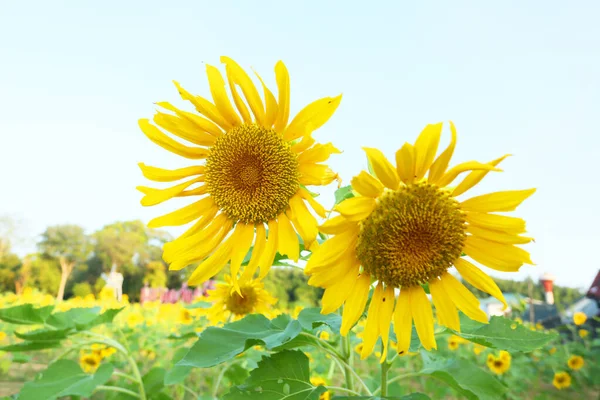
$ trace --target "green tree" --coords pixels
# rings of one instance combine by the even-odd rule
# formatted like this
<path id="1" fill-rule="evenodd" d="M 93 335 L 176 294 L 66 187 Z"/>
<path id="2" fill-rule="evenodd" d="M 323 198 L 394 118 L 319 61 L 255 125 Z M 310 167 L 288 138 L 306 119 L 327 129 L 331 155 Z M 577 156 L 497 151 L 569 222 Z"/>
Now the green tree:
<path id="1" fill-rule="evenodd" d="M 60 266 L 61 272 L 61 277 L 57 297 L 57 301 L 63 301 L 66 284 L 76 264 L 85 261 L 91 250 L 89 238 L 85 233 L 82 227 L 75 225 L 59 225 L 48 227 L 42 235 L 42 240 L 38 243 L 38 247 L 44 254 L 57 260 Z"/>
<path id="2" fill-rule="evenodd" d="M 146 266 L 146 271 L 144 277 L 144 283 L 148 283 L 150 287 L 159 288 L 166 287 L 167 283 L 167 275 L 166 268 L 165 264 L 161 261 L 150 261 Z"/>

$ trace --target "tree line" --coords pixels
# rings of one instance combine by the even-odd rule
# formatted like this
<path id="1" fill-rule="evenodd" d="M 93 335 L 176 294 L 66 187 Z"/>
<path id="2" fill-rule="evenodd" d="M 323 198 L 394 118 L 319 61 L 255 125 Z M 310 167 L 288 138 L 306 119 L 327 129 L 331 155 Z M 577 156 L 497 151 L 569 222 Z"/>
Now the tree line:
<path id="1" fill-rule="evenodd" d="M 0 217 L 0 293 L 9 291 L 19 293 L 26 287 L 33 287 L 60 299 L 99 293 L 105 283 L 100 274 L 109 272 L 113 264 L 124 277 L 123 292 L 133 301 L 139 300 L 141 288 L 146 284 L 152 287 L 180 288 L 193 270 L 193 266 L 179 271 L 168 271 L 167 265 L 162 260 L 162 245 L 172 239 L 168 233 L 148 228 L 139 220 L 114 222 L 88 235 L 79 225 L 58 225 L 49 227 L 41 234 L 37 243 L 37 252 L 19 257 L 11 251 L 11 240 L 14 230 L 10 220 Z M 279 301 L 280 308 L 297 303 L 317 306 L 323 290 L 306 285 L 308 280 L 300 269 L 288 268 L 274 268 L 265 279 L 265 286 Z M 558 308 L 562 309 L 582 296 L 580 290 L 555 285 L 554 295 Z M 515 293 L 529 297 L 529 281 L 495 280 L 504 293 Z M 534 283 L 533 298 L 541 300 L 545 299 L 541 285 Z M 480 298 L 489 296 L 470 285 L 471 290 Z M 220 274 L 217 279 L 224 278 Z"/>

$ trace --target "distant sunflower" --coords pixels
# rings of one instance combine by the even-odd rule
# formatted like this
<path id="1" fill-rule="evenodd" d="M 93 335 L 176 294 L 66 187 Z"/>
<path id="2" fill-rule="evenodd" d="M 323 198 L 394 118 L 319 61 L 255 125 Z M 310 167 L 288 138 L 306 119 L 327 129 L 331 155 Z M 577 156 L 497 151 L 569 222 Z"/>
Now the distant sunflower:
<path id="1" fill-rule="evenodd" d="M 525 220 L 492 213 L 513 210 L 536 189 L 492 193 L 461 201 L 455 198 L 477 184 L 490 171 L 500 171 L 496 167 L 507 155 L 487 163 L 469 161 L 447 169 L 456 144 L 456 129 L 450 124 L 452 136 L 449 146 L 436 158 L 442 127 L 441 123 L 427 126 L 413 145 L 406 143 L 396 154 L 396 167 L 392 165 L 378 149 L 364 148 L 374 174 L 363 172 L 353 178 L 351 184 L 356 197 L 345 200 L 334 208 L 340 215 L 331 218 L 319 228 L 323 233 L 335 235 L 314 251 L 304 271 L 310 276 L 309 284 L 325 288 L 322 304 L 322 313 L 330 313 L 344 305 L 341 333 L 345 336 L 364 312 L 373 279 L 378 281 L 368 311 L 361 357 L 365 358 L 371 353 L 379 336 L 387 349 L 389 328 L 393 318 L 399 354 L 408 353 L 413 320 L 422 345 L 427 349 L 436 348 L 432 307 L 421 285 L 428 284 L 440 323 L 458 332 L 460 328 L 457 308 L 473 319 L 487 324 L 487 316 L 479 307 L 479 301 L 463 284 L 447 271 L 453 265 L 467 282 L 506 303 L 501 291 L 490 277 L 462 256 L 466 255 L 485 266 L 501 271 L 516 271 L 525 263 L 532 264 L 528 253 L 515 245 L 531 242 L 532 238 L 520 236 L 525 230 Z M 450 188 L 458 174 L 471 171 L 460 183 Z M 401 290 L 395 306 L 395 288 Z"/>
<path id="2" fill-rule="evenodd" d="M 80 365 L 83 371 L 88 374 L 94 373 L 98 368 L 101 362 L 101 357 L 93 353 L 82 353 L 80 356 Z"/>
<path id="3" fill-rule="evenodd" d="M 214 303 L 207 311 L 207 316 L 210 322 L 214 324 L 227 321 L 231 318 L 236 320 L 253 313 L 268 314 L 271 312 L 271 308 L 278 300 L 271 296 L 264 288 L 263 282 L 255 279 L 239 282 L 240 293 L 234 290 L 233 284 L 230 276 L 225 275 L 225 283 L 217 284 L 216 289 L 208 291 L 208 296 L 205 301 Z"/>
<path id="4" fill-rule="evenodd" d="M 585 364 L 583 357 L 576 355 L 572 355 L 568 360 L 567 364 L 570 369 L 574 370 L 578 370 L 582 368 Z"/>
<path id="5" fill-rule="evenodd" d="M 566 372 L 562 371 L 560 372 L 556 372 L 553 379 L 553 385 L 559 390 L 561 390 L 567 388 L 571 386 L 571 376 Z"/>
<path id="6" fill-rule="evenodd" d="M 198 285 L 215 275 L 229 262 L 234 286 L 238 291 L 237 281 L 242 262 L 250 247 L 254 246 L 253 256 L 245 272 L 245 279 L 250 279 L 260 266 L 260 277 L 265 277 L 277 251 L 295 261 L 299 259 L 299 233 L 307 249 L 315 242 L 318 232 L 316 219 L 307 207 L 307 202 L 318 216 L 325 217 L 325 209 L 316 201 L 304 185 L 326 185 L 339 177 L 324 162 L 334 153 L 340 153 L 331 143 L 317 145 L 311 134 L 328 121 L 339 105 L 342 96 L 321 98 L 305 107 L 288 123 L 290 111 L 290 80 L 286 66 L 280 61 L 274 66 L 278 92 L 277 100 L 258 75 L 264 94 L 264 102 L 248 74 L 232 58 L 220 57 L 226 71 L 225 80 L 217 68 L 207 65 L 206 69 L 213 102 L 191 94 L 175 82 L 181 97 L 190 102 L 202 116 L 181 110 L 164 101 L 156 104 L 169 112 L 158 111 L 153 118 L 154 125 L 142 118 L 138 123 L 148 138 L 168 151 L 192 160 L 206 160 L 203 164 L 170 170 L 139 164 L 145 178 L 159 182 L 185 181 L 167 189 L 137 187 L 145 195 L 140 202 L 145 206 L 153 206 L 175 197 L 199 196 L 199 200 L 180 209 L 149 221 L 148 227 L 178 226 L 197 221 L 184 234 L 164 246 L 163 257 L 172 270 L 179 270 L 193 263 L 200 263 L 188 280 L 190 285 Z M 164 133 L 159 127 L 191 144 L 182 144 Z M 233 106 L 225 86 L 226 81 L 233 101 Z"/>

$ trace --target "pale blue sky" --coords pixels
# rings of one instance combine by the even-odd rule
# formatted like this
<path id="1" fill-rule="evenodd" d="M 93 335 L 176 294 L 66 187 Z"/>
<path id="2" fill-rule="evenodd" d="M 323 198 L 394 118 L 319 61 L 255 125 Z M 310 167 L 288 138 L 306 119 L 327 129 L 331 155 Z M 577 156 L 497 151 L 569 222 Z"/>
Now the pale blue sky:
<path id="1" fill-rule="evenodd" d="M 315 135 L 321 141 L 332 141 L 345 152 L 330 162 L 346 181 L 366 166 L 361 146 L 381 147 L 389 157 L 406 141 L 412 142 L 425 124 L 453 119 L 460 135 L 454 162 L 473 160 L 487 161 L 509 152 L 515 155 L 503 163 L 504 173 L 490 174 L 471 195 L 490 191 L 536 187 L 539 191 L 519 209 L 536 241 L 529 248 L 537 267 L 524 266 L 517 277 L 537 276 L 547 271 L 556 275 L 558 284 L 587 287 L 600 267 L 597 254 L 600 245 L 596 154 L 600 143 L 598 121 L 600 106 L 600 3 L 595 1 L 403 2 L 297 1 L 193 1 L 187 2 L 141 1 L 65 2 L 55 1 L 0 2 L 0 169 L 6 193 L 0 194 L 0 212 L 26 221 L 24 233 L 32 238 L 50 224 L 80 223 L 90 232 L 116 220 L 139 218 L 146 221 L 177 206 L 174 202 L 148 209 L 141 208 L 135 185 L 146 184 L 136 162 L 171 168 L 190 165 L 190 161 L 173 156 L 148 141 L 138 129 L 137 119 L 152 116 L 155 100 L 182 104 L 170 80 L 176 79 L 194 93 L 208 95 L 203 63 L 218 65 L 220 55 L 229 55 L 245 67 L 253 67 L 273 86 L 273 66 L 278 59 L 285 60 L 292 78 L 292 113 L 316 98 L 344 93 L 337 115 Z M 332 204 L 334 187 L 321 190 L 323 204 Z M 21 244 L 21 253 L 31 248 Z"/>

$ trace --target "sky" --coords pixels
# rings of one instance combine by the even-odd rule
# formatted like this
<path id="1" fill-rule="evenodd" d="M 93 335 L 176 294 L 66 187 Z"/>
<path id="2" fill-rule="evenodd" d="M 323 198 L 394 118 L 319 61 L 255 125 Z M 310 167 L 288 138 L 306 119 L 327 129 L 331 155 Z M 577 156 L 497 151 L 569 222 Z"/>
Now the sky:
<path id="1" fill-rule="evenodd" d="M 137 119 L 152 117 L 157 100 L 184 106 L 171 80 L 177 80 L 190 92 L 209 97 L 204 64 L 220 66 L 219 57 L 227 54 L 246 68 L 253 67 L 274 90 L 274 65 L 281 58 L 290 70 L 292 114 L 313 100 L 343 93 L 342 103 L 333 118 L 314 135 L 320 142 L 332 142 L 344 152 L 331 158 L 331 166 L 346 182 L 367 166 L 362 146 L 381 148 L 391 159 L 404 142 L 413 142 L 425 124 L 453 120 L 459 133 L 453 163 L 473 160 L 488 161 L 507 153 L 514 155 L 502 163 L 503 173 L 490 173 L 468 196 L 501 190 L 539 188 L 514 214 L 526 219 L 529 232 L 536 242 L 528 246 L 536 266 L 524 266 L 518 274 L 491 273 L 496 277 L 521 279 L 549 272 L 556 277 L 556 284 L 587 289 L 600 267 L 597 255 L 600 238 L 598 166 L 600 91 L 600 3 L 594 1 L 404 2 L 312 1 L 297 2 L 265 1 L 105 1 L 101 2 L 57 1 L 0 2 L 0 215 L 8 215 L 21 223 L 15 250 L 22 254 L 35 249 L 36 236 L 51 224 L 79 223 L 90 233 L 113 221 L 136 219 L 147 221 L 187 203 L 174 201 L 150 208 L 141 207 L 135 186 L 147 184 L 137 166 L 139 161 L 169 169 L 190 165 L 190 161 L 172 155 L 147 140 L 138 128 Z M 319 189 L 321 203 L 331 207 L 335 185 Z M 446 147 L 450 137 L 446 126 L 440 147 Z"/>

